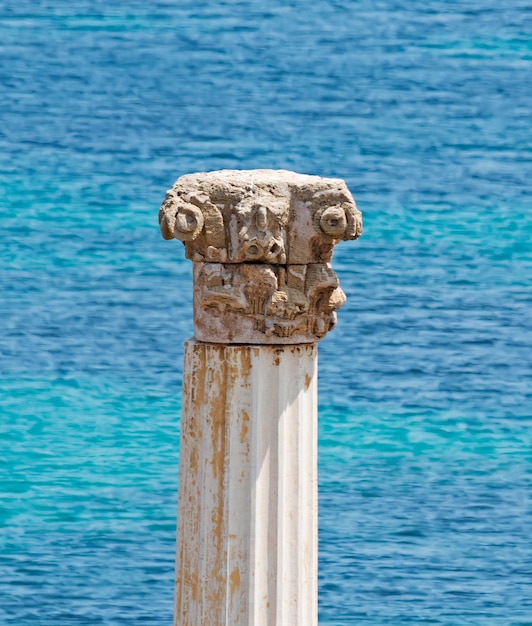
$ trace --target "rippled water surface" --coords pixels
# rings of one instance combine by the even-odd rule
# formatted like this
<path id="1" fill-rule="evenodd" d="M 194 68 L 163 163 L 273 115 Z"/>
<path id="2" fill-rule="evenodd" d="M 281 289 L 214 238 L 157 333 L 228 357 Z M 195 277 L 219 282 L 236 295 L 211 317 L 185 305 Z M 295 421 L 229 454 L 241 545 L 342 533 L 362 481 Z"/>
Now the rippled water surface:
<path id="1" fill-rule="evenodd" d="M 527 1 L 294 0 L 194 2 L 188 1 L 4 0 L 0 7 L 0 198 L 1 214 L 0 263 L 0 623 L 27 626 L 170 624 L 172 607 L 182 343 L 191 333 L 191 273 L 180 244 L 161 240 L 156 213 L 165 191 L 181 173 L 210 169 L 272 167 L 346 178 L 365 217 L 365 233 L 358 242 L 339 245 L 334 261 L 348 299 L 335 330 L 320 346 L 320 622 L 323 626 L 404 624 L 523 626 L 532 624 L 531 403 L 532 308 L 531 119 L 530 108 L 532 11 Z"/>

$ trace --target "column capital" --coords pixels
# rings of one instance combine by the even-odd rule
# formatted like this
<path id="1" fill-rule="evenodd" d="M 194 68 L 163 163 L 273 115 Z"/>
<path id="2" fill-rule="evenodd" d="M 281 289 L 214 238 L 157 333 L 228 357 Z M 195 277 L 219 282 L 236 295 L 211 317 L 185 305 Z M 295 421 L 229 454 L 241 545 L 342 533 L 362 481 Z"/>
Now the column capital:
<path id="1" fill-rule="evenodd" d="M 362 232 L 362 218 L 344 180 L 304 175 L 282 170 L 223 170 L 214 172 L 191 174 L 180 177 L 166 195 L 159 212 L 159 221 L 163 238 L 183 241 L 185 254 L 194 264 L 194 332 L 196 340 L 217 343 L 287 344 L 316 342 L 335 326 L 337 310 L 346 299 L 330 264 L 334 246 L 341 240 L 356 239 Z"/>

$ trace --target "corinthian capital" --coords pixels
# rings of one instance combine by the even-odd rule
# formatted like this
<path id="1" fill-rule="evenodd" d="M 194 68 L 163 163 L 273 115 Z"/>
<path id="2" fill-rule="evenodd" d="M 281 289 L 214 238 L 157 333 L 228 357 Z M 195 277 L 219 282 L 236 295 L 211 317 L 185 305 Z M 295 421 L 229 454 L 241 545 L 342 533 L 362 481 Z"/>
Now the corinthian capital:
<path id="1" fill-rule="evenodd" d="M 336 310 L 344 303 L 345 297 L 329 264 L 335 244 L 342 240 L 356 239 L 362 232 L 361 215 L 344 181 L 298 174 L 281 170 L 223 171 L 183 175 L 167 193 L 159 212 L 160 231 L 165 239 L 176 238 L 184 243 L 186 257 L 194 262 L 194 319 L 196 340 L 218 343 L 284 344 L 316 342 L 335 326 Z"/>

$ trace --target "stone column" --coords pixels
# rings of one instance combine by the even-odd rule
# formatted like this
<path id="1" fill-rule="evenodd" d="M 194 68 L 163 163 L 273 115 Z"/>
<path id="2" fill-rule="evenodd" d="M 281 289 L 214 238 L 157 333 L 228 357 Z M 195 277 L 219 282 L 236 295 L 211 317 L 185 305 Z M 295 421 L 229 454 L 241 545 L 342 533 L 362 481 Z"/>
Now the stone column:
<path id="1" fill-rule="evenodd" d="M 361 217 L 344 181 L 270 170 L 226 171 L 182 176 L 168 192 L 158 214 L 163 238 L 181 240 L 194 267 L 194 339 L 186 341 L 181 430 L 175 610 L 175 626 L 316 626 L 317 618 L 317 343 L 335 325 L 336 312 L 346 299 L 330 266 L 333 246 L 343 239 L 355 239 L 361 232 Z"/>

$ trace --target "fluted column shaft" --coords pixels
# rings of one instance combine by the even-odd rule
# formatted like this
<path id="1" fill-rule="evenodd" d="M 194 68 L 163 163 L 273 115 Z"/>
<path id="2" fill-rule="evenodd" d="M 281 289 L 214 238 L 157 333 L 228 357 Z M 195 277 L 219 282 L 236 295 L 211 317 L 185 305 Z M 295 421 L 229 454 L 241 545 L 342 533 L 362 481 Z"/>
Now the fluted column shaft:
<path id="1" fill-rule="evenodd" d="M 247 346 L 207 344 L 191 340 L 186 343 L 181 434 L 175 626 L 314 626 L 317 621 L 317 350 L 315 344 L 277 346 Z"/>

